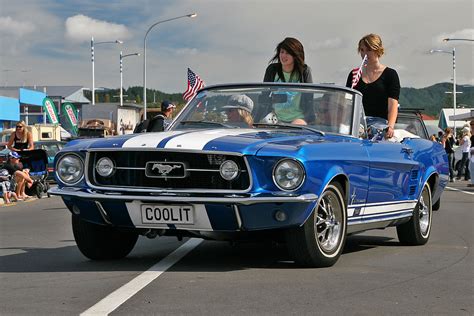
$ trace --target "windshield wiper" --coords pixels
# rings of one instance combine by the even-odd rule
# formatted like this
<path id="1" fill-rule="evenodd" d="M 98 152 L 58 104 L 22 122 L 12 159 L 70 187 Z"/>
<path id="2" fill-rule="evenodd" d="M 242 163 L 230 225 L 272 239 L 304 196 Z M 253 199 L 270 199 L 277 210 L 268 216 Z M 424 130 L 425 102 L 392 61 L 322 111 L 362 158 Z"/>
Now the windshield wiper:
<path id="1" fill-rule="evenodd" d="M 253 126 L 259 128 L 257 127 L 277 128 L 285 128 L 294 129 L 307 130 L 312 132 L 317 133 L 323 136 L 325 136 L 324 132 L 308 126 L 304 125 L 287 124 L 283 123 L 276 124 L 264 123 L 254 123 Z"/>
<path id="2" fill-rule="evenodd" d="M 204 125 L 211 126 L 216 126 L 228 128 L 239 128 L 236 126 L 234 126 L 218 122 L 202 120 L 185 120 L 178 123 L 184 125 L 189 124 Z"/>

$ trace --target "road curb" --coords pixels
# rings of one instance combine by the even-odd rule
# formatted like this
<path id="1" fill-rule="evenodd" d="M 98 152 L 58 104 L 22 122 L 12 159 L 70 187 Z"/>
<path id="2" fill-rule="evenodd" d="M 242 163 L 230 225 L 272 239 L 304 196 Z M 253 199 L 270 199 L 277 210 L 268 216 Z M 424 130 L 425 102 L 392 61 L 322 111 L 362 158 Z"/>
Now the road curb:
<path id="1" fill-rule="evenodd" d="M 39 199 L 36 197 L 32 197 L 26 200 L 22 201 L 16 201 L 9 204 L 6 204 L 4 199 L 2 198 L 4 197 L 0 197 L 0 207 L 7 207 L 17 205 L 20 203 L 29 203 Z"/>

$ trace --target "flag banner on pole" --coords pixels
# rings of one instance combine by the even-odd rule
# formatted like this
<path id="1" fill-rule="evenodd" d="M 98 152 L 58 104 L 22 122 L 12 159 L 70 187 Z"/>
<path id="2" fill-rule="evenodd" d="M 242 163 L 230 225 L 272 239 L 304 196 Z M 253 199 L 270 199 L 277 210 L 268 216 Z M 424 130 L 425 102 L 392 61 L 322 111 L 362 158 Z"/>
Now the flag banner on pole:
<path id="1" fill-rule="evenodd" d="M 367 64 L 367 55 L 365 55 L 359 68 L 354 68 L 352 71 L 352 83 L 351 88 L 353 88 L 356 86 L 360 79 L 362 75 L 363 67 L 365 67 Z"/>
<path id="2" fill-rule="evenodd" d="M 195 94 L 201 89 L 205 86 L 205 84 L 198 75 L 195 74 L 192 70 L 188 68 L 187 76 L 188 82 L 187 89 L 184 93 L 183 95 L 183 99 L 187 102 L 194 97 Z"/>
<path id="3" fill-rule="evenodd" d="M 77 132 L 78 121 L 77 120 L 77 111 L 75 107 L 72 103 L 68 102 L 62 104 L 62 112 L 65 113 L 66 116 L 74 132 Z"/>
<path id="4" fill-rule="evenodd" d="M 60 123 L 59 122 L 59 121 L 55 105 L 52 99 L 45 97 L 43 100 L 43 108 L 44 110 L 47 114 L 51 123 L 56 124 Z"/>

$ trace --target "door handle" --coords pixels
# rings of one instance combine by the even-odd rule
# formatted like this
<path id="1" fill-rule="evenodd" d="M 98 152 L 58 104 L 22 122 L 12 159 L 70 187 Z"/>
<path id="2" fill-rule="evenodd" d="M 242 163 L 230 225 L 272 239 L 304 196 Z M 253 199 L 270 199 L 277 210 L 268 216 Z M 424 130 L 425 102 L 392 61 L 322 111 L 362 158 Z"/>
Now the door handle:
<path id="1" fill-rule="evenodd" d="M 414 152 L 412 148 L 405 146 L 403 147 L 402 148 L 402 152 L 404 152 L 408 154 L 412 154 Z"/>

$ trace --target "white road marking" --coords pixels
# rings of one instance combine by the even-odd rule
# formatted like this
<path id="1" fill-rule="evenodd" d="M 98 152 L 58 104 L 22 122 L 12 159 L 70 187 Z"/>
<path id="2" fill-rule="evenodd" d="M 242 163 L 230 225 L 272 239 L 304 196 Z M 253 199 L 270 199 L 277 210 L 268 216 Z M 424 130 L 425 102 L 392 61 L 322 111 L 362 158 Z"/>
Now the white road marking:
<path id="1" fill-rule="evenodd" d="M 474 195 L 474 192 L 470 192 L 455 188 L 451 187 L 448 187 L 447 185 L 446 189 L 450 189 L 450 190 L 462 192 L 470 195 Z"/>
<path id="2" fill-rule="evenodd" d="M 202 239 L 191 238 L 185 243 L 174 251 L 169 255 L 151 267 L 151 268 L 139 275 L 129 282 L 116 290 L 79 315 L 107 315 L 113 311 L 150 283 L 158 277 L 182 258 L 202 242 Z"/>

